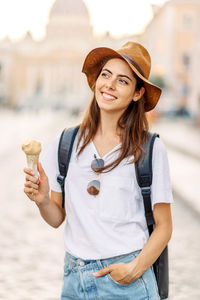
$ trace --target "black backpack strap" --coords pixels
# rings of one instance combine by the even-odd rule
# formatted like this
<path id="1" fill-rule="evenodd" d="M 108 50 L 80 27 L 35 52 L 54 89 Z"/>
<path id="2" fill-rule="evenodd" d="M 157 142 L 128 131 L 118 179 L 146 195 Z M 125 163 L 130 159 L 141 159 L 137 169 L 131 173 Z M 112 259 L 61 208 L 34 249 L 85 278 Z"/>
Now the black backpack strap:
<path id="1" fill-rule="evenodd" d="M 151 201 L 151 187 L 153 174 L 152 173 L 152 158 L 153 148 L 154 142 L 156 137 L 159 137 L 159 135 L 155 133 L 153 134 L 150 133 L 148 139 L 147 147 L 146 149 L 146 153 L 143 155 L 141 157 L 135 164 L 136 176 L 139 187 L 140 186 L 144 204 L 145 214 L 147 224 L 149 232 L 149 234 L 151 234 L 153 230 L 154 219 L 153 216 Z M 143 145 L 143 149 L 145 149 L 145 145 Z"/>
<path id="2" fill-rule="evenodd" d="M 61 187 L 62 191 L 62 207 L 64 207 L 65 197 L 64 187 L 65 183 L 65 179 L 68 171 L 69 163 L 71 156 L 73 145 L 76 135 L 79 129 L 79 126 L 75 126 L 77 127 L 67 128 L 69 129 L 64 129 L 61 135 L 58 148 L 58 160 L 59 170 L 60 174 L 57 176 L 57 180 Z"/>
<path id="3" fill-rule="evenodd" d="M 144 204 L 145 214 L 147 224 L 149 233 L 150 236 L 153 231 L 154 227 L 154 221 L 151 202 L 151 189 L 153 173 L 152 170 L 152 161 L 153 147 L 155 139 L 160 136 L 155 133 L 149 135 L 146 152 L 135 164 L 136 176 L 139 187 L 140 186 Z M 168 259 L 168 248 L 167 245 L 156 261 L 153 265 L 153 268 L 155 275 L 158 287 L 159 293 L 161 299 L 167 299 L 169 290 L 169 282 Z M 143 149 L 145 149 L 145 145 L 143 145 Z"/>

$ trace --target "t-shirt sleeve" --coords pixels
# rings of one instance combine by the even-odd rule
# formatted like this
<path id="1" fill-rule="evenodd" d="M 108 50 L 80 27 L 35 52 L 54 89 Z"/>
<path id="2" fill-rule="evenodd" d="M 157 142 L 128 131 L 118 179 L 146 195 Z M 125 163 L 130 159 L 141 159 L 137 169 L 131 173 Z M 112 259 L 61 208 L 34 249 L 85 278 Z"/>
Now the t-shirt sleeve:
<path id="1" fill-rule="evenodd" d="M 152 207 L 157 203 L 172 203 L 173 201 L 171 182 L 170 178 L 169 167 L 167 152 L 164 144 L 160 138 L 156 138 L 153 149 L 152 167 L 153 169 L 152 191 Z"/>
<path id="2" fill-rule="evenodd" d="M 50 189 L 56 192 L 62 192 L 61 189 L 60 185 L 57 181 L 57 175 L 59 174 L 58 159 L 58 148 L 60 136 L 60 134 L 50 145 L 47 149 L 46 151 L 41 158 L 41 163 L 47 176 L 49 180 Z"/>

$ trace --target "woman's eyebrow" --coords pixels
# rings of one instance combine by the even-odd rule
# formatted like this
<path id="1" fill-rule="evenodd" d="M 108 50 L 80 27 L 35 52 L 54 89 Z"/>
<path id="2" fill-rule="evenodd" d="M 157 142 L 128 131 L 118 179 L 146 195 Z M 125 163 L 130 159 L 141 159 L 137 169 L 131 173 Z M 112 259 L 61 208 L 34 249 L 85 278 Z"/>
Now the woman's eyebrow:
<path id="1" fill-rule="evenodd" d="M 123 77 L 128 78 L 131 82 L 132 80 L 129 76 L 121 74 L 116 75 L 119 77 Z M 110 70 L 106 69 L 101 70 L 104 71 L 106 71 L 110 73 L 111 74 L 113 74 Z"/>
<path id="2" fill-rule="evenodd" d="M 103 69 L 102 71 L 106 71 L 110 73 L 111 74 L 113 73 L 111 71 L 107 69 Z"/>

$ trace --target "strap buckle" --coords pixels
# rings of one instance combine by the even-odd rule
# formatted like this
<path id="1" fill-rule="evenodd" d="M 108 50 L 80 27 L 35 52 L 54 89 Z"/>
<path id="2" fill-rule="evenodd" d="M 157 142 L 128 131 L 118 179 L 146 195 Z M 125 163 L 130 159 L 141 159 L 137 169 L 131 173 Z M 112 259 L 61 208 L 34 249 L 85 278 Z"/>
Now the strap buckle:
<path id="1" fill-rule="evenodd" d="M 59 184 L 63 187 L 64 186 L 65 176 L 64 176 L 60 174 L 57 176 L 57 180 Z"/>
<path id="2" fill-rule="evenodd" d="M 145 187 L 141 187 L 141 191 L 142 195 L 146 196 L 147 195 L 151 195 L 151 187 L 149 186 Z"/>

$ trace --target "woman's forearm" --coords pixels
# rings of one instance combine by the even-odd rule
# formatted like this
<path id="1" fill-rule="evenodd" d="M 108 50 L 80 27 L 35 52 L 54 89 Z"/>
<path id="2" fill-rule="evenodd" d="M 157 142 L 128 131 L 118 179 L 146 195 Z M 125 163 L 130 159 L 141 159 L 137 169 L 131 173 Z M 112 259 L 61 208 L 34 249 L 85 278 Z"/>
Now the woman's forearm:
<path id="1" fill-rule="evenodd" d="M 65 214 L 63 209 L 56 203 L 49 198 L 47 202 L 46 200 L 45 203 L 37 204 L 38 207 L 40 211 L 40 213 L 43 219 L 50 225 L 55 228 L 59 227 L 61 225 L 65 218 Z"/>
<path id="2" fill-rule="evenodd" d="M 171 205 L 167 204 L 159 203 L 161 204 L 157 204 L 154 210 L 154 213 L 155 227 L 148 241 L 136 259 L 140 269 L 142 273 L 146 270 L 155 262 L 162 252 L 171 238 L 172 230 L 172 222 L 170 206 Z"/>
<path id="3" fill-rule="evenodd" d="M 142 269 L 142 273 L 148 269 L 155 262 L 166 246 L 171 237 L 172 231 L 172 226 L 169 226 L 169 224 L 163 224 L 156 227 L 150 237 L 147 243 L 137 257 L 138 262 Z"/>
<path id="4" fill-rule="evenodd" d="M 41 163 L 38 163 L 39 178 L 35 177 L 31 169 L 25 167 L 24 171 L 27 175 L 26 176 L 26 181 L 24 191 L 27 196 L 33 201 L 35 202 L 39 209 L 41 215 L 46 222 L 50 225 L 56 228 L 59 227 L 65 218 L 65 211 L 62 207 L 62 193 L 60 192 L 51 191 L 51 197 L 49 194 L 49 182 L 44 170 L 42 167 Z"/>

